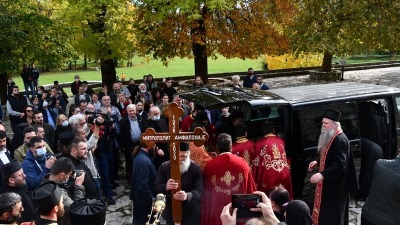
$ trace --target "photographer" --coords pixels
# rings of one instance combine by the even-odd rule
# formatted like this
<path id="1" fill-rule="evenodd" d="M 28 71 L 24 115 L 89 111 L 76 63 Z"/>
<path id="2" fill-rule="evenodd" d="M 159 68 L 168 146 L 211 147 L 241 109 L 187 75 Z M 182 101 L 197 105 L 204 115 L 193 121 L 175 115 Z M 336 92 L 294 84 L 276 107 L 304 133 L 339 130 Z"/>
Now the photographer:
<path id="1" fill-rule="evenodd" d="M 83 170 L 85 174 L 85 178 L 83 182 L 83 185 L 85 188 L 86 197 L 96 197 L 100 195 L 97 192 L 96 186 L 92 174 L 90 170 L 82 161 L 82 160 L 87 158 L 88 152 L 87 148 L 86 139 L 78 137 L 75 137 L 70 146 L 70 154 L 69 158 L 73 163 L 75 171 L 76 170 Z"/>
<path id="2" fill-rule="evenodd" d="M 115 204 L 115 201 L 112 197 L 112 188 L 118 186 L 114 181 L 114 177 L 115 165 L 117 165 L 115 162 L 115 154 L 117 154 L 116 139 L 114 138 L 118 135 L 116 128 L 116 122 L 110 114 L 102 107 L 97 111 L 95 124 L 101 126 L 97 148 L 94 154 L 98 163 L 101 179 L 103 191 L 109 205 Z M 109 99 L 109 96 L 104 96 L 103 99 Z M 104 121 L 100 124 L 101 117 Z M 114 108 L 118 111 L 114 106 Z"/>
<path id="3" fill-rule="evenodd" d="M 94 153 L 97 148 L 97 144 L 99 139 L 100 127 L 102 126 L 97 124 L 101 123 L 105 120 L 101 117 L 99 117 L 94 119 L 91 115 L 89 118 L 88 116 L 88 121 L 87 125 L 89 128 L 89 132 L 86 133 L 83 128 L 79 127 L 75 128 L 73 131 L 75 136 L 79 137 L 84 138 L 87 140 L 87 147 L 88 151 L 87 158 L 83 159 L 83 161 L 85 164 L 90 170 L 93 176 L 96 187 L 99 194 L 99 197 L 102 197 L 101 194 L 100 178 L 97 166 L 96 166 L 94 157 Z M 91 123 L 88 122 L 90 121 Z"/>
<path id="4" fill-rule="evenodd" d="M 85 189 L 83 185 L 82 185 L 85 179 L 85 173 L 77 174 L 74 171 L 74 166 L 71 160 L 67 158 L 63 157 L 57 160 L 52 167 L 49 174 L 45 176 L 42 182 L 43 183 L 50 181 L 54 181 L 61 190 L 64 206 L 65 211 L 69 212 L 70 205 L 74 202 L 85 197 Z M 58 225 L 69 225 L 69 213 L 65 213 L 63 217 L 58 217 L 57 220 Z M 74 186 L 68 187 L 69 181 L 73 181 Z"/>

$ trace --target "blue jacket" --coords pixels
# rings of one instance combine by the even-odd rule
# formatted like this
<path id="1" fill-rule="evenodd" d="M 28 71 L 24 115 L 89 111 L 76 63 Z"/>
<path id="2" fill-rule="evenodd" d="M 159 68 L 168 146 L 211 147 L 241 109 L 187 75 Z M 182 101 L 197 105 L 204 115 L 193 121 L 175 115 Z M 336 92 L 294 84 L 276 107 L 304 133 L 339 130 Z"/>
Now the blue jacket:
<path id="1" fill-rule="evenodd" d="M 130 197 L 133 201 L 135 206 L 134 215 L 134 219 L 133 224 L 145 224 L 147 220 L 147 216 L 150 212 L 152 201 L 154 196 L 152 192 L 153 185 L 156 178 L 157 173 L 152 161 L 151 160 L 149 154 L 145 151 L 141 149 L 136 156 L 133 161 L 133 174 Z"/>
<path id="2" fill-rule="evenodd" d="M 260 86 L 260 89 L 263 90 L 269 90 L 269 87 L 264 83 L 263 82 Z"/>
<path id="3" fill-rule="evenodd" d="M 44 164 L 44 161 L 42 162 L 37 161 L 29 149 L 28 151 L 25 159 L 22 163 L 22 168 L 26 176 L 26 182 L 28 187 L 28 191 L 32 191 L 36 189 L 41 183 L 43 178 L 46 174 L 50 173 L 50 169 L 46 168 Z M 40 169 L 38 165 L 38 163 L 40 165 Z"/>

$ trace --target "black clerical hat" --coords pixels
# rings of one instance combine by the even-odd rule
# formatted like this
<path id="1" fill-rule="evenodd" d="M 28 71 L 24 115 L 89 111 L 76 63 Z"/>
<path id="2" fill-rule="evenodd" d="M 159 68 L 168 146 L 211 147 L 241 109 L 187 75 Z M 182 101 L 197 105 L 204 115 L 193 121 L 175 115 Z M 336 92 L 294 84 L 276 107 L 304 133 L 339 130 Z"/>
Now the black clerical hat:
<path id="1" fill-rule="evenodd" d="M 79 225 L 83 224 L 100 225 L 104 225 L 106 216 L 106 203 L 102 199 L 98 198 L 83 198 L 71 204 L 69 212 L 70 221 L 70 225 Z"/>
<path id="2" fill-rule="evenodd" d="M 61 190 L 54 181 L 49 181 L 44 183 L 43 183 L 32 193 L 32 197 L 38 208 L 40 212 L 48 212 L 52 210 L 55 206 L 59 204 L 62 194 Z"/>
<path id="3" fill-rule="evenodd" d="M 187 142 L 181 142 L 179 143 L 180 145 L 180 151 L 189 151 L 190 150 L 189 143 Z"/>
<path id="4" fill-rule="evenodd" d="M 12 160 L 12 161 L 6 164 L 1 168 L 1 172 L 3 176 L 4 179 L 12 177 L 11 176 L 11 175 L 18 171 L 22 168 L 20 163 L 16 160 Z"/>
<path id="5" fill-rule="evenodd" d="M 324 118 L 330 119 L 336 122 L 338 122 L 340 119 L 341 114 L 340 112 L 335 110 L 328 109 L 324 112 L 323 117 Z"/>
<path id="6" fill-rule="evenodd" d="M 69 146 L 72 142 L 75 136 L 73 132 L 67 131 L 65 131 L 59 134 L 59 144 L 65 146 Z"/>

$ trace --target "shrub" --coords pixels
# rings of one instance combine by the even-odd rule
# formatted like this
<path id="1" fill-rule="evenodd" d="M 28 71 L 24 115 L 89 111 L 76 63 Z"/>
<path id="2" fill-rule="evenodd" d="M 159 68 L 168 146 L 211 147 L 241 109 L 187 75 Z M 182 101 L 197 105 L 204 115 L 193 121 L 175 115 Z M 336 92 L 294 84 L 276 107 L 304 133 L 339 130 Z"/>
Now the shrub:
<path id="1" fill-rule="evenodd" d="M 297 56 L 290 54 L 278 55 L 280 56 L 272 55 L 267 55 L 266 60 L 266 64 L 270 70 L 279 69 L 293 68 L 306 67 L 320 66 L 322 63 L 323 55 L 319 55 L 310 53 L 302 53 Z"/>

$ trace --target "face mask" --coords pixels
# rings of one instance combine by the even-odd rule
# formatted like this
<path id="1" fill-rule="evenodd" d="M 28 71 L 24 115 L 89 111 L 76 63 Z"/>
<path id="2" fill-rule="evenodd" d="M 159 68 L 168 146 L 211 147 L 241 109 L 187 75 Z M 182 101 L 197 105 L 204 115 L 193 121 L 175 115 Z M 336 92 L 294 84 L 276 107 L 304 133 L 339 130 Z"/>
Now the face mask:
<path id="1" fill-rule="evenodd" d="M 38 91 L 38 94 L 42 94 L 42 91 Z"/>
<path id="2" fill-rule="evenodd" d="M 75 79 L 76 82 L 79 82 L 81 80 L 79 79 Z"/>
<path id="3" fill-rule="evenodd" d="M 67 127 L 69 124 L 69 122 L 67 121 L 63 121 L 62 124 L 63 127 Z"/>
<path id="4" fill-rule="evenodd" d="M 151 120 L 155 121 L 159 121 L 160 120 L 160 116 L 159 115 L 157 116 L 153 116 L 153 119 Z"/>
<path id="5" fill-rule="evenodd" d="M 48 106 L 48 102 L 46 101 L 43 102 L 43 107 L 47 107 Z"/>
<path id="6" fill-rule="evenodd" d="M 13 80 L 8 80 L 8 84 L 9 82 L 11 85 L 12 81 Z"/>
<path id="7" fill-rule="evenodd" d="M 145 90 L 140 90 L 141 93 L 145 93 L 147 91 Z"/>
<path id="8" fill-rule="evenodd" d="M 37 149 L 36 154 L 38 158 L 44 158 L 46 155 L 46 150 L 43 148 L 39 149 Z"/>

